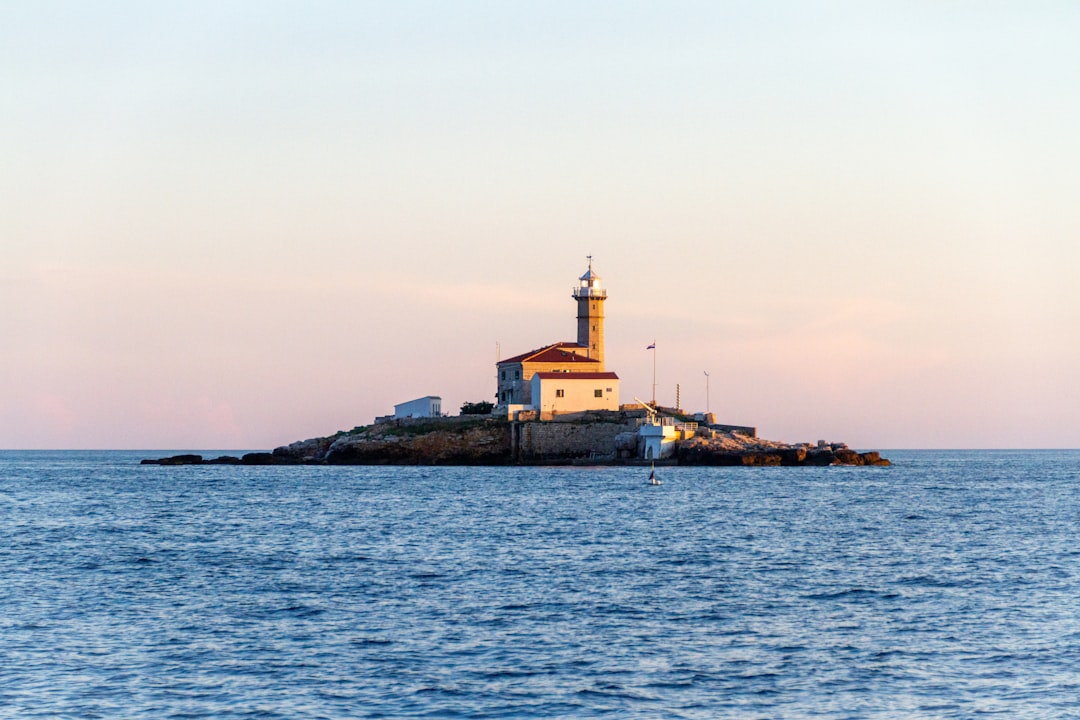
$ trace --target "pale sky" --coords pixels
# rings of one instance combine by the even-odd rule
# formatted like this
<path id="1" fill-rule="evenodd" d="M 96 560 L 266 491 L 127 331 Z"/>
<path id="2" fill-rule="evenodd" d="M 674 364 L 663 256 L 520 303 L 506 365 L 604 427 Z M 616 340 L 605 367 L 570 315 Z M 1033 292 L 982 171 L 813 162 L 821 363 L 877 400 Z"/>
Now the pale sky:
<path id="1" fill-rule="evenodd" d="M 793 442 L 829 439 L 862 448 L 1080 447 L 1080 2 L 827 2 L 9 2 L 0 4 L 0 448 L 261 449 L 361 425 L 416 396 L 442 395 L 444 409 L 494 397 L 496 342 L 505 357 L 576 335 L 572 287 L 591 253 L 607 287 L 607 365 L 622 377 L 623 402 L 651 395 L 653 339 L 658 344 L 658 401 L 703 410 L 710 371 L 709 406 L 722 422 L 755 425 L 764 437 Z"/>

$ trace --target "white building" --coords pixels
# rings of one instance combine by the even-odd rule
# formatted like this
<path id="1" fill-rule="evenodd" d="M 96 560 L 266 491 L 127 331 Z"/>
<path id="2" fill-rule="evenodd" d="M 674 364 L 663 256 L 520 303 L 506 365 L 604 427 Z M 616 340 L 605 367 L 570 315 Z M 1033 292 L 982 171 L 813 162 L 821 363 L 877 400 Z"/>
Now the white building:
<path id="1" fill-rule="evenodd" d="M 531 389 L 532 407 L 541 413 L 568 413 L 589 410 L 608 410 L 617 411 L 619 407 L 619 378 L 614 372 L 536 372 L 531 378 Z"/>
<path id="2" fill-rule="evenodd" d="M 607 295 L 600 278 L 593 270 L 591 255 L 588 270 L 579 279 L 571 294 L 577 309 L 577 341 L 553 343 L 507 359 L 497 361 L 497 381 L 496 402 L 501 407 L 506 407 L 512 416 L 515 405 L 528 406 L 545 413 L 552 412 L 571 412 L 593 409 L 618 409 L 617 384 L 607 383 L 600 386 L 601 395 L 595 395 L 596 387 L 580 388 L 560 387 L 563 395 L 544 400 L 533 393 L 535 374 L 566 373 L 583 376 L 605 373 L 604 356 L 604 305 Z M 571 396 L 584 402 L 569 403 Z M 615 400 L 613 404 L 608 400 L 613 392 Z M 611 375 L 609 379 L 617 380 L 617 376 Z"/>
<path id="3" fill-rule="evenodd" d="M 437 417 L 441 415 L 441 397 L 437 396 L 427 396 L 418 399 L 394 405 L 394 419 Z"/>
<path id="4" fill-rule="evenodd" d="M 665 459 L 674 456 L 676 449 L 676 440 L 680 439 L 680 434 L 675 425 L 673 418 L 667 417 L 655 417 L 639 427 L 638 433 L 643 442 L 642 449 L 644 459 L 649 460 Z"/>

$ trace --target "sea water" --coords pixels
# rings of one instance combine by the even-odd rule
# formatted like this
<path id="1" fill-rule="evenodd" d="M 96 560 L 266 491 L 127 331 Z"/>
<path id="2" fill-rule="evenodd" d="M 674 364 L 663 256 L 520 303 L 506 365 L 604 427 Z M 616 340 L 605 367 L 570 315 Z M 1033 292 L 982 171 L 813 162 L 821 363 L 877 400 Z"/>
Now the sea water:
<path id="1" fill-rule="evenodd" d="M 572 468 L 139 466 L 147 452 L 0 452 L 0 716 L 27 718 L 868 718 L 1080 718 L 1080 452 L 906 452 L 889 452 L 892 468 L 660 468 L 661 486 L 647 485 L 648 468 Z"/>

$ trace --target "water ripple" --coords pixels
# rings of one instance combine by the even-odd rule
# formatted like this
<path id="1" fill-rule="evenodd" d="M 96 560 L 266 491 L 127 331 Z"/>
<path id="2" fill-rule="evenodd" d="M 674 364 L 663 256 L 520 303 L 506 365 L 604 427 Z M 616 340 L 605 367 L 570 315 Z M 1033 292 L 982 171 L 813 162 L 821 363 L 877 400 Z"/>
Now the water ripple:
<path id="1" fill-rule="evenodd" d="M 1079 453 L 890 453 L 896 464 L 886 472 L 865 473 L 842 468 L 667 468 L 664 486 L 645 492 L 637 469 L 557 468 L 358 468 L 146 467 L 126 453 L 0 453 L 0 655 L 0 708 L 17 717 L 104 718 L 651 717 L 694 718 L 794 717 L 867 718 L 1069 717 L 1080 687 L 1079 554 L 1073 525 L 1080 509 Z"/>

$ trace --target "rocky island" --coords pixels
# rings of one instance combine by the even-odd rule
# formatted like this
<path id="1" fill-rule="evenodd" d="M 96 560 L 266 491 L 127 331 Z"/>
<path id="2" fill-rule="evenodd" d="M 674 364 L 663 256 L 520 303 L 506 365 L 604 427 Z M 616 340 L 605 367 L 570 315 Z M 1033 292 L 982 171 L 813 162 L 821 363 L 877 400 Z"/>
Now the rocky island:
<path id="1" fill-rule="evenodd" d="M 265 452 L 205 459 L 195 454 L 143 460 L 144 464 L 175 465 L 210 464 L 286 465 L 547 465 L 570 464 L 619 465 L 647 462 L 707 466 L 888 466 L 889 461 L 876 452 L 856 452 L 845 444 L 824 442 L 792 444 L 758 438 L 753 428 L 702 425 L 673 415 L 656 421 L 642 412 L 623 410 L 579 413 L 542 421 L 527 417 L 512 420 L 489 416 L 467 416 L 389 420 L 326 436 L 299 441 Z M 659 435 L 658 451 L 650 457 L 651 437 Z"/>
<path id="2" fill-rule="evenodd" d="M 240 457 L 225 456 L 207 460 L 198 455 L 181 455 L 142 462 L 163 465 L 218 464 L 381 464 L 428 465 L 599 464 L 665 463 L 686 465 L 753 466 L 759 465 L 808 466 L 846 465 L 881 466 L 890 464 L 876 452 L 858 453 L 842 443 L 790 444 L 759 439 L 754 427 L 717 424 L 711 412 L 685 414 L 676 395 L 676 408 L 661 408 L 656 401 L 656 340 L 644 349 L 653 351 L 653 401 L 620 404 L 620 377 L 606 365 L 604 327 L 607 292 L 588 255 L 588 268 L 570 294 L 576 309 L 577 340 L 551 343 L 496 362 L 495 402 L 465 403 L 459 416 L 449 417 L 443 413 L 440 396 L 431 395 L 396 405 L 394 415 L 376 418 L 373 424 Z"/>

